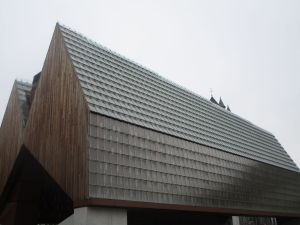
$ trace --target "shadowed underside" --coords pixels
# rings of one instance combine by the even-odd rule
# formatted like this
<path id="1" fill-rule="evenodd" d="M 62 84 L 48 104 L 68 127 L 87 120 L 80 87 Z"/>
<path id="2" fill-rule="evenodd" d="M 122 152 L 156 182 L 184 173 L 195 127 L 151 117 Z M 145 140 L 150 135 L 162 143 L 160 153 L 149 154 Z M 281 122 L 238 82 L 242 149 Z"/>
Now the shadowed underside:
<path id="1" fill-rule="evenodd" d="M 24 146 L 22 146 L 17 157 L 2 194 L 0 198 L 0 224 L 9 225 L 22 225 L 51 224 L 57 224 L 73 213 L 73 205 L 72 201 L 49 175 L 38 162 Z"/>

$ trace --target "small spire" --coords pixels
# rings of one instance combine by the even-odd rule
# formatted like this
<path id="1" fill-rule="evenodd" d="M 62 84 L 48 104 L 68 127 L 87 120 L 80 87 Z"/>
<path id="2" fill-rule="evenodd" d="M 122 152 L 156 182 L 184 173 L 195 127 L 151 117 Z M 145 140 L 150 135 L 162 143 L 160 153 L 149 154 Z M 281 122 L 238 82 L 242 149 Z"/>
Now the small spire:
<path id="1" fill-rule="evenodd" d="M 219 105 L 220 106 L 225 109 L 226 108 L 220 96 Z"/>
<path id="2" fill-rule="evenodd" d="M 227 104 L 227 108 L 226 109 L 231 112 L 230 108 Z"/>
<path id="3" fill-rule="evenodd" d="M 210 101 L 213 103 L 218 105 L 217 101 L 215 100 L 213 96 L 213 91 L 211 87 L 210 90 L 210 97 L 211 95 Z"/>
<path id="4" fill-rule="evenodd" d="M 211 96 L 210 101 L 213 103 L 218 105 L 217 101 L 215 100 L 213 96 Z"/>

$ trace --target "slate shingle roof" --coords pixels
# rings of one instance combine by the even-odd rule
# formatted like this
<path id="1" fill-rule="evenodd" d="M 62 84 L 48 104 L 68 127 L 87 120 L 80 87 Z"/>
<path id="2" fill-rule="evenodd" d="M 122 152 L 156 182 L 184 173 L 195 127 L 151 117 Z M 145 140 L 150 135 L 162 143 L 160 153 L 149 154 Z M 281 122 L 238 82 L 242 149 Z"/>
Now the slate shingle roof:
<path id="1" fill-rule="evenodd" d="M 151 71 L 88 39 L 82 35 L 59 24 L 67 48 L 87 101 L 91 111 L 114 118 L 201 144 L 266 163 L 295 171 L 300 171 L 295 164 L 272 134 L 244 119 L 181 87 Z"/>

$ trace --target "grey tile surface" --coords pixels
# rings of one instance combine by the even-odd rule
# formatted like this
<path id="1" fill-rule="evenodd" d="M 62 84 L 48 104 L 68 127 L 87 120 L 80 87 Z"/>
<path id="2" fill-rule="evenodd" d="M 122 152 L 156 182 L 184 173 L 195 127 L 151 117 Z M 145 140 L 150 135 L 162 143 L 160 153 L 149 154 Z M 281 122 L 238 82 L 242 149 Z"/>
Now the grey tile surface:
<path id="1" fill-rule="evenodd" d="M 222 208 L 251 210 L 271 212 L 282 212 L 297 213 L 300 209 L 300 195 L 299 191 L 300 181 L 299 173 L 252 160 L 244 157 L 221 151 L 164 134 L 97 114 L 91 112 L 89 131 L 89 197 L 96 198 L 137 201 Z"/>
<path id="2" fill-rule="evenodd" d="M 149 70 L 119 55 L 73 31 L 66 27 L 60 26 L 65 42 L 91 111 L 168 134 L 221 150 L 291 170 L 300 171 L 295 164 L 277 140 L 272 134 L 244 119 L 177 85 Z"/>

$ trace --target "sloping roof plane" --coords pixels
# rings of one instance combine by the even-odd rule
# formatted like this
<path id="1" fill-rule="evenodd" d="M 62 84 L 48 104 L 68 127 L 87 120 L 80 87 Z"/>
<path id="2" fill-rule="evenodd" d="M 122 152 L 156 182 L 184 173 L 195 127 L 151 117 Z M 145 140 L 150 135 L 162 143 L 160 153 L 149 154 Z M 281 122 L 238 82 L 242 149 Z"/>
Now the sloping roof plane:
<path id="1" fill-rule="evenodd" d="M 298 168 L 277 140 L 271 133 L 232 113 L 215 105 L 211 102 L 171 82 L 151 71 L 88 39 L 82 35 L 62 25 L 58 25 L 63 37 L 69 54 L 91 111 L 127 122 L 151 129 L 201 144 L 255 160 L 299 172 Z"/>
<path id="2" fill-rule="evenodd" d="M 19 100 L 23 118 L 23 126 L 25 127 L 29 112 L 29 107 L 30 109 L 29 103 L 29 99 L 31 91 L 32 85 L 29 83 L 17 80 L 15 81 L 18 93 Z"/>

